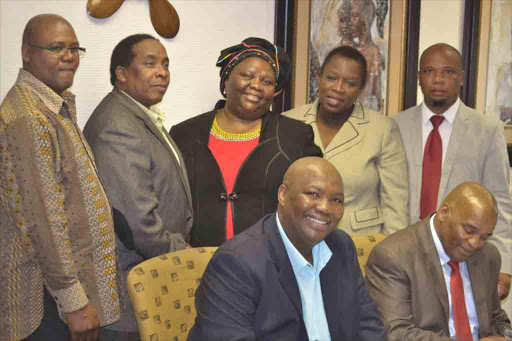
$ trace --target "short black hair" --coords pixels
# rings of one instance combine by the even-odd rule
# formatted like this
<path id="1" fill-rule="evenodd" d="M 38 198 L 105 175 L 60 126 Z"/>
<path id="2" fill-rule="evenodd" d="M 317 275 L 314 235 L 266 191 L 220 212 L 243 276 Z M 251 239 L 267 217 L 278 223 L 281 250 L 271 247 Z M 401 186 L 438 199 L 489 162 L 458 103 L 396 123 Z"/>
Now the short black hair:
<path id="1" fill-rule="evenodd" d="M 151 35 L 147 34 L 135 34 L 127 37 L 122 40 L 117 44 L 112 53 L 110 67 L 111 83 L 114 87 L 117 79 L 116 72 L 116 68 L 119 66 L 128 67 L 131 63 L 133 59 L 134 55 L 133 50 L 133 46 L 140 42 L 144 40 L 149 39 L 158 40 Z"/>
<path id="2" fill-rule="evenodd" d="M 338 56 L 350 59 L 356 61 L 360 66 L 361 73 L 360 76 L 362 81 L 361 88 L 365 87 L 367 80 L 367 61 L 363 54 L 356 49 L 350 46 L 344 45 L 346 46 L 341 46 L 333 49 L 329 53 L 325 59 L 321 67 L 320 74 L 322 74 L 326 65 L 327 65 L 334 56 Z"/>

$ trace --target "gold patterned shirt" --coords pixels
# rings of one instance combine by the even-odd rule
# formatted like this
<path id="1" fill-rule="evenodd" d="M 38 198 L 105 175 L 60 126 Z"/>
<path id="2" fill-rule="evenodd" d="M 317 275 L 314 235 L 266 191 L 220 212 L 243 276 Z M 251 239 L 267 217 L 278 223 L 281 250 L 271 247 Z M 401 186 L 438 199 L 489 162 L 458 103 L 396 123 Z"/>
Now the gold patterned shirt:
<path id="1" fill-rule="evenodd" d="M 22 339 L 31 334 L 39 325 L 43 314 L 43 283 L 54 298 L 61 314 L 78 310 L 90 303 L 97 311 L 102 326 L 119 320 L 119 306 L 116 280 L 115 243 L 111 208 L 97 173 L 91 150 L 77 124 L 74 95 L 67 91 L 60 96 L 25 70 L 21 69 L 16 83 L 10 90 L 0 106 L 0 266 L 0 340 Z"/>

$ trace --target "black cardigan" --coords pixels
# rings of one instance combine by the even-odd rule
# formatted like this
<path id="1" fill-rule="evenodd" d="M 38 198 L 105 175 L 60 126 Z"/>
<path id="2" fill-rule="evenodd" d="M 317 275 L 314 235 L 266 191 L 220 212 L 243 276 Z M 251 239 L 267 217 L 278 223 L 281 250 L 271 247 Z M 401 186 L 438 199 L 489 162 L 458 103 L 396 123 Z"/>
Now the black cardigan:
<path id="1" fill-rule="evenodd" d="M 209 136 L 216 110 L 213 110 L 185 121 L 171 128 L 170 133 L 177 144 L 184 157 L 191 188 L 194 212 L 194 222 L 189 243 L 194 247 L 203 246 L 219 246 L 225 241 L 226 211 L 227 200 L 232 200 L 232 211 L 234 234 L 240 233 L 254 224 L 265 215 L 274 212 L 277 208 L 277 191 L 286 170 L 293 161 L 306 156 L 322 156 L 321 150 L 314 144 L 314 135 L 311 127 L 299 121 L 269 112 L 263 116 L 259 143 L 246 159 L 239 170 L 235 181 L 233 193 L 228 197 L 220 169 L 208 146 Z"/>

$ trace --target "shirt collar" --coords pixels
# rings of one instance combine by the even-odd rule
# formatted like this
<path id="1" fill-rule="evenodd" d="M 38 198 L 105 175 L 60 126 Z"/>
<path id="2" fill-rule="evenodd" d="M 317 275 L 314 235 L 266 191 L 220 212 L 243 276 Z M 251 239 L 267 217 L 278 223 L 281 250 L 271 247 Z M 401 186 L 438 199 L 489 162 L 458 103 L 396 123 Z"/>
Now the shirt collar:
<path id="1" fill-rule="evenodd" d="M 445 121 L 447 121 L 452 125 L 453 125 L 456 115 L 460 105 L 460 99 L 457 99 L 455 103 L 443 113 L 443 115 L 445 119 Z M 435 115 L 426 105 L 424 101 L 422 104 L 422 113 L 423 125 L 426 125 L 430 123 L 430 118 Z"/>
<path id="2" fill-rule="evenodd" d="M 296 274 L 300 273 L 303 269 L 310 265 L 310 264 L 304 257 L 296 248 L 287 236 L 280 222 L 279 216 L 276 212 L 276 218 L 278 229 L 284 244 L 293 269 Z M 318 273 L 326 266 L 332 256 L 332 252 L 326 242 L 323 240 L 315 245 L 312 250 L 313 256 L 313 266 Z"/>
<path id="3" fill-rule="evenodd" d="M 162 129 L 163 123 L 165 120 L 165 113 L 160 109 L 159 104 L 156 104 L 152 106 L 148 109 L 143 105 L 128 94 L 119 88 L 117 89 L 123 93 L 135 103 L 136 103 L 158 128 Z"/>
<path id="4" fill-rule="evenodd" d="M 67 90 L 63 92 L 62 96 L 58 94 L 45 84 L 35 77 L 29 72 L 23 69 L 20 69 L 18 74 L 17 83 L 30 87 L 33 91 L 41 100 L 49 110 L 56 114 L 60 112 L 63 102 L 66 102 L 71 115 L 75 116 L 75 95 Z"/>
<path id="5" fill-rule="evenodd" d="M 432 234 L 435 246 L 441 262 L 442 267 L 443 266 L 450 261 L 450 257 L 446 254 L 445 250 L 439 238 L 434 226 L 434 218 L 436 214 L 433 214 L 430 219 L 429 226 L 430 224 L 430 229 Z"/>

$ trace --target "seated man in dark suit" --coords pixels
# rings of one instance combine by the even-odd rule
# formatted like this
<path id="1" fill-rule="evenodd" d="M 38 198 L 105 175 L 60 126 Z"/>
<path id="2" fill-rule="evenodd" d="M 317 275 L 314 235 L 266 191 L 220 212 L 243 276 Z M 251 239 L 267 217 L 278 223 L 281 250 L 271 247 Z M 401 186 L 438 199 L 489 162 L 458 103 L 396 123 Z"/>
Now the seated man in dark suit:
<path id="1" fill-rule="evenodd" d="M 198 315 L 189 335 L 188 341 L 278 340 L 282 341 L 319 340 L 346 340 L 371 341 L 386 340 L 386 335 L 375 304 L 370 297 L 359 267 L 353 242 L 347 234 L 336 227 L 344 212 L 343 182 L 337 170 L 326 160 L 316 157 L 308 157 L 296 161 L 290 166 L 278 191 L 278 212 L 267 216 L 247 230 L 222 245 L 209 263 L 196 294 L 196 306 Z"/>
<path id="2" fill-rule="evenodd" d="M 389 340 L 405 341 L 410 340 L 507 340 L 503 335 L 510 331 L 510 322 L 504 310 L 501 309 L 497 288 L 497 283 L 501 265 L 500 255 L 496 247 L 487 241 L 494 231 L 498 214 L 496 199 L 486 188 L 477 183 L 467 182 L 454 188 L 448 195 L 436 213 L 417 223 L 390 236 L 372 249 L 366 268 L 366 272 L 370 293 L 377 303 L 388 332 Z"/>

